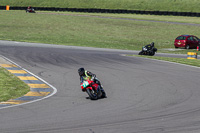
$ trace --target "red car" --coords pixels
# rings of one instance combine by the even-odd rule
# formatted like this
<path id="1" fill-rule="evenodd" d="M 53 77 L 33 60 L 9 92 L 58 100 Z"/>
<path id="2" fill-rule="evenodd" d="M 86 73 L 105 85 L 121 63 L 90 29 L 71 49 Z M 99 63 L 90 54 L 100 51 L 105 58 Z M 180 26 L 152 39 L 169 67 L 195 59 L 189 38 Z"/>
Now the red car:
<path id="1" fill-rule="evenodd" d="M 175 39 L 174 44 L 175 48 L 182 47 L 186 48 L 184 49 L 197 48 L 197 46 L 200 46 L 200 42 L 199 38 L 193 35 L 181 35 L 179 36 Z"/>

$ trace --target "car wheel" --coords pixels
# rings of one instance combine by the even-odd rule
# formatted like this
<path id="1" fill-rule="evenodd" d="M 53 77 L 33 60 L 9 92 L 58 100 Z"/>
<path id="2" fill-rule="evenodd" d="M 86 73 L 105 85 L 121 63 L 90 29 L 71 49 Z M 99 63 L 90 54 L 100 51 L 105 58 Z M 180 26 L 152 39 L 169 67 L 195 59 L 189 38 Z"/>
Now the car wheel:
<path id="1" fill-rule="evenodd" d="M 188 45 L 186 45 L 185 49 L 190 49 L 190 46 Z"/>
<path id="2" fill-rule="evenodd" d="M 175 46 L 175 48 L 179 48 L 177 47 Z"/>

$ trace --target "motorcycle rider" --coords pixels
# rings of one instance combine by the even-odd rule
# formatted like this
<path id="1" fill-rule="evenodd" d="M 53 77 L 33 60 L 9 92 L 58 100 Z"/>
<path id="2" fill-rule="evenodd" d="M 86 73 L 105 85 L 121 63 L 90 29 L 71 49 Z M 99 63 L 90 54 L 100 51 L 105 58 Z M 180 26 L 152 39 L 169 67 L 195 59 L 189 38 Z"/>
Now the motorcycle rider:
<path id="1" fill-rule="evenodd" d="M 104 93 L 105 95 L 105 90 L 104 92 L 103 87 L 98 79 L 97 79 L 95 74 L 91 73 L 91 72 L 86 70 L 82 67 L 83 68 L 79 68 L 78 71 L 80 78 L 80 82 L 83 83 L 83 81 L 87 80 L 88 79 L 93 81 L 100 86 L 100 88 L 103 94 Z"/>
<path id="2" fill-rule="evenodd" d="M 139 52 L 138 55 L 148 55 L 152 56 L 156 54 L 154 53 L 158 50 L 154 47 L 154 42 L 152 42 L 152 43 L 142 47 L 142 51 Z"/>
<path id="3" fill-rule="evenodd" d="M 152 42 L 152 43 L 145 46 L 148 50 L 150 50 L 154 48 L 154 42 Z"/>
<path id="4" fill-rule="evenodd" d="M 28 6 L 27 9 L 27 11 L 31 11 L 32 7 L 30 6 Z"/>

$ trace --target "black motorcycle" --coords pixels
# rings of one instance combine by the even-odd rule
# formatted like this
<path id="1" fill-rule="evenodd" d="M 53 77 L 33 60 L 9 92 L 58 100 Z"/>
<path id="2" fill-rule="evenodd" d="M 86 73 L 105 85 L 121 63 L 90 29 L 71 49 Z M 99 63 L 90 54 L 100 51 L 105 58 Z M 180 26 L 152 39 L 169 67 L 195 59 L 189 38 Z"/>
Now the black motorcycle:
<path id="1" fill-rule="evenodd" d="M 157 48 L 154 47 L 154 42 L 152 42 L 152 43 L 142 47 L 142 51 L 140 51 L 138 55 L 145 55 L 154 56 L 155 54 L 156 51 L 157 53 Z"/>

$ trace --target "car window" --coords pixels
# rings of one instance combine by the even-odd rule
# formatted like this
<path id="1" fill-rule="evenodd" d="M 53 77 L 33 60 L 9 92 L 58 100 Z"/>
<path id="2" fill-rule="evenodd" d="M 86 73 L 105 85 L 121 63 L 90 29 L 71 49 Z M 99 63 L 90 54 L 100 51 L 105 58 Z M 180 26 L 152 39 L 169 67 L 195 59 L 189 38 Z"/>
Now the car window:
<path id="1" fill-rule="evenodd" d="M 183 36 L 180 36 L 175 39 L 180 40 L 185 40 L 187 38 Z"/>
<path id="2" fill-rule="evenodd" d="M 194 37 L 192 38 L 196 41 L 200 40 L 196 37 Z"/>
<path id="3" fill-rule="evenodd" d="M 192 41 L 193 39 L 193 37 L 188 37 L 190 38 L 186 39 Z"/>

